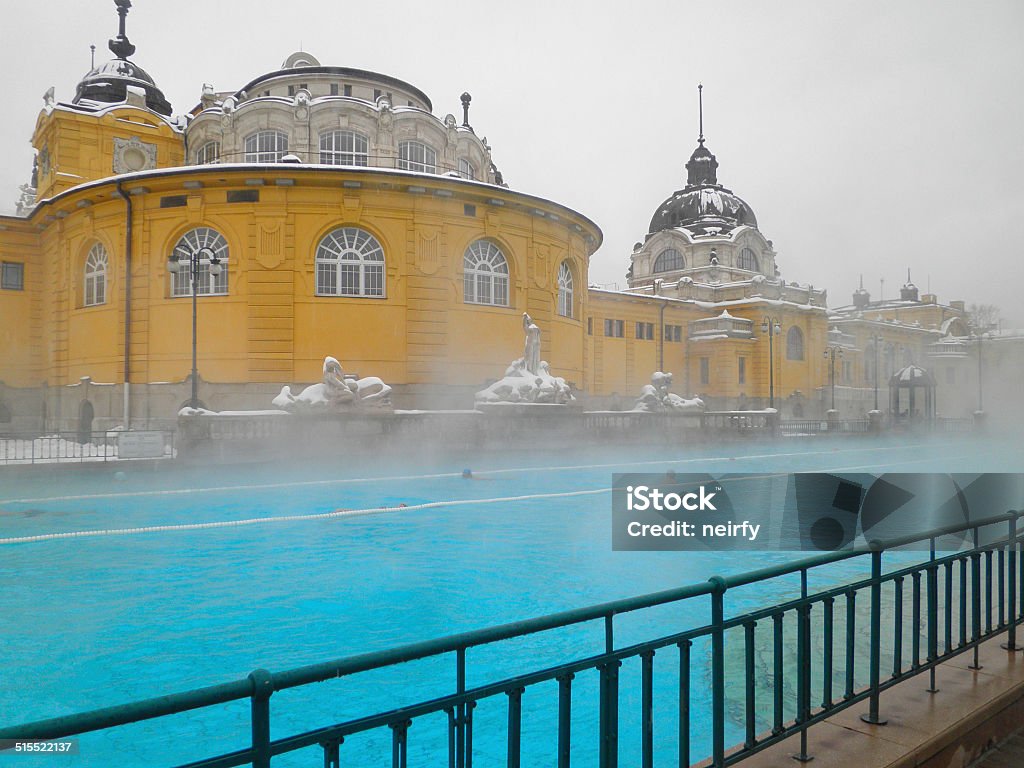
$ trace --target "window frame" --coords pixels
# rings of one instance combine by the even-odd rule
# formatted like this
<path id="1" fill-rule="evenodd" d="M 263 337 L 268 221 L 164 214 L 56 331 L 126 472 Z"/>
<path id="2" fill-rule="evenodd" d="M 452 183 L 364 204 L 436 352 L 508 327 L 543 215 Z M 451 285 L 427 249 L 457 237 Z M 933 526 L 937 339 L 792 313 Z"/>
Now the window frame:
<path id="1" fill-rule="evenodd" d="M 558 315 L 571 319 L 574 317 L 574 280 L 571 267 L 569 265 L 568 260 L 563 260 L 560 264 L 557 278 L 558 292 Z"/>
<path id="2" fill-rule="evenodd" d="M 107 278 L 109 263 L 109 255 L 104 245 L 97 241 L 90 249 L 86 257 L 83 269 L 83 282 L 82 307 L 91 307 L 106 304 L 107 290 Z"/>
<path id="3" fill-rule="evenodd" d="M 399 142 L 399 156 L 397 162 L 397 169 L 434 174 L 437 174 L 437 152 L 433 147 L 419 140 L 408 140 Z M 409 156 L 412 149 L 421 150 L 422 159 L 417 159 Z"/>
<path id="4" fill-rule="evenodd" d="M 286 132 L 275 129 L 262 129 L 247 135 L 244 140 L 244 162 L 248 163 L 263 164 L 279 163 L 284 156 L 289 153 L 289 137 Z M 262 146 L 262 139 L 273 138 L 273 149 Z"/>
<path id="5" fill-rule="evenodd" d="M 365 167 L 369 166 L 369 137 L 357 131 L 349 129 L 338 129 L 320 132 L 319 137 L 319 164 L 343 166 Z M 350 146 L 352 148 L 339 148 L 339 145 Z M 329 148 L 324 146 L 330 144 Z"/>
<path id="6" fill-rule="evenodd" d="M 202 144 L 196 151 L 195 164 L 198 165 L 215 164 L 220 162 L 221 145 L 219 141 L 215 140 L 209 140 Z M 215 148 L 213 157 L 209 159 L 210 149 L 211 147 Z"/>
<path id="7" fill-rule="evenodd" d="M 605 337 L 610 338 L 624 338 L 624 320 L 610 318 L 606 318 L 604 322 L 605 332 Z"/>
<path id="8" fill-rule="evenodd" d="M 755 272 L 760 271 L 759 262 L 757 256 L 752 249 L 748 247 L 743 247 L 737 259 L 737 268 Z M 746 266 L 747 263 L 752 263 L 753 266 Z"/>
<path id="9" fill-rule="evenodd" d="M 477 180 L 476 169 L 472 162 L 466 158 L 460 156 L 457 160 L 457 172 L 460 177 L 469 180 Z"/>
<path id="10" fill-rule="evenodd" d="M 710 357 L 701 357 L 699 360 L 699 378 L 701 386 L 709 386 L 710 382 Z"/>
<path id="11" fill-rule="evenodd" d="M 655 259 L 652 269 L 652 273 L 659 273 L 668 272 L 685 269 L 685 260 L 681 252 L 672 246 L 662 249 Z M 663 266 L 663 261 L 667 254 L 674 254 L 673 263 L 679 265 L 667 267 Z"/>
<path id="12" fill-rule="evenodd" d="M 511 307 L 510 289 L 511 285 L 509 261 L 503 250 L 494 242 L 484 239 L 478 239 L 469 244 L 463 254 L 463 303 L 486 306 Z M 486 285 L 487 300 L 480 300 L 481 290 Z M 503 301 L 498 300 L 499 293 L 503 295 Z M 495 255 L 501 260 L 496 261 Z"/>
<path id="13" fill-rule="evenodd" d="M 178 238 L 172 252 L 178 255 L 180 264 L 188 265 L 191 251 L 209 247 L 220 260 L 221 274 L 216 276 L 210 274 L 209 265 L 200 265 L 196 292 L 198 296 L 229 296 L 229 258 L 230 250 L 226 239 L 221 232 L 209 226 L 198 226 L 188 230 Z M 170 274 L 170 298 L 186 298 L 192 295 L 190 270 L 186 268 Z M 188 238 L 194 235 L 191 243 L 183 245 Z"/>
<path id="14" fill-rule="evenodd" d="M 805 341 L 802 329 L 798 325 L 794 325 L 787 331 L 786 344 L 786 359 L 793 361 L 803 361 L 805 358 Z"/>
<path id="15" fill-rule="evenodd" d="M 25 275 L 25 266 L 24 262 L 2 261 L 0 264 L 0 289 L 7 290 L 11 290 L 24 291 Z M 17 276 L 12 279 L 10 275 Z"/>
<path id="16" fill-rule="evenodd" d="M 386 254 L 380 241 L 370 232 L 360 227 L 348 225 L 333 229 L 324 235 L 318 243 L 315 253 L 315 296 L 351 298 L 387 298 L 387 268 Z M 332 287 L 324 279 L 329 275 Z"/>

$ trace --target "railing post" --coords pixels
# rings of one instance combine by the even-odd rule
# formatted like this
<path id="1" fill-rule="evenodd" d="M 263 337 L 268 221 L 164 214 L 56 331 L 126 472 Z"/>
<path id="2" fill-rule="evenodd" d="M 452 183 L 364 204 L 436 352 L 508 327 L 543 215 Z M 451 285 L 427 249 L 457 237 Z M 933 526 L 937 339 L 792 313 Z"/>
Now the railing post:
<path id="1" fill-rule="evenodd" d="M 869 670 L 870 684 L 869 711 L 860 717 L 866 723 L 877 725 L 884 725 L 888 720 L 879 716 L 881 617 L 882 544 L 877 541 L 871 541 L 871 595 L 870 618 L 870 666 Z"/>
<path id="2" fill-rule="evenodd" d="M 571 752 L 571 686 L 574 675 L 570 672 L 557 677 L 559 688 L 558 745 L 558 768 L 569 768 Z"/>
<path id="3" fill-rule="evenodd" d="M 1007 640 L 1001 647 L 1009 651 L 1015 651 L 1024 650 L 1024 647 L 1018 646 L 1016 642 L 1016 629 L 1018 621 L 1017 594 L 1017 547 L 1016 534 L 1017 512 L 1012 510 L 1009 513 L 1008 530 L 1009 536 L 1007 580 L 1008 596 L 1007 602 L 1008 630 Z"/>
<path id="4" fill-rule="evenodd" d="M 716 768 L 724 767 L 725 747 L 725 700 L 724 677 L 724 596 L 727 586 L 723 578 L 714 576 L 709 579 L 713 587 L 711 594 L 711 609 L 712 677 L 712 765 Z"/>
<path id="5" fill-rule="evenodd" d="M 269 768 L 271 759 L 270 746 L 270 714 L 269 703 L 270 697 L 273 692 L 273 681 L 271 673 L 264 669 L 257 669 L 249 674 L 249 679 L 252 685 L 251 702 L 251 722 L 252 738 L 251 747 L 253 768 Z"/>
<path id="6" fill-rule="evenodd" d="M 972 616 L 971 629 L 971 640 L 974 644 L 973 653 L 973 663 L 967 668 L 977 670 L 983 669 L 980 664 L 978 643 L 981 635 L 981 554 L 978 550 L 980 540 L 979 529 L 976 525 L 973 529 L 973 550 L 970 555 L 971 561 L 971 612 Z"/>
<path id="7" fill-rule="evenodd" d="M 807 722 L 810 718 L 811 674 L 810 630 L 810 617 L 811 607 L 807 601 L 807 572 L 805 568 L 801 572 L 801 598 L 802 602 L 797 611 L 797 653 L 798 659 L 797 682 L 797 723 L 801 725 L 800 736 L 800 752 L 792 757 L 798 761 L 806 763 L 814 759 L 808 752 L 807 743 Z"/>
<path id="8" fill-rule="evenodd" d="M 930 541 L 930 559 L 927 568 L 927 608 L 928 612 L 927 625 L 927 660 L 931 665 L 929 671 L 929 686 L 926 690 L 930 693 L 938 692 L 936 685 L 936 670 L 934 664 L 938 657 L 938 567 L 935 562 L 936 552 L 936 543 L 934 537 Z"/>

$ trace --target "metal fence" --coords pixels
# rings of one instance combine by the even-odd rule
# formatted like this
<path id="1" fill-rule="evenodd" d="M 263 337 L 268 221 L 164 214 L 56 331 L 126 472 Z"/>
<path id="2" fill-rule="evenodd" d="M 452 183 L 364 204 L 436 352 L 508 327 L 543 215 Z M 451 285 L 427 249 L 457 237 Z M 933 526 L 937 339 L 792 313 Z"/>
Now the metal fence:
<path id="1" fill-rule="evenodd" d="M 655 761 L 653 678 L 656 658 L 666 653 L 678 658 L 678 754 L 659 754 L 660 762 L 687 766 L 708 755 L 693 753 L 690 717 L 695 677 L 705 674 L 707 658 L 690 650 L 696 640 L 710 647 L 711 765 L 731 766 L 788 737 L 798 736 L 800 756 L 807 758 L 807 728 L 843 709 L 867 702 L 866 722 L 882 723 L 879 693 L 903 680 L 927 672 L 934 691 L 937 664 L 972 650 L 977 667 L 979 643 L 1006 632 L 1008 652 L 1016 651 L 1016 628 L 1024 614 L 1024 572 L 1018 511 L 873 545 L 867 549 L 830 553 L 730 577 L 714 576 L 702 583 L 276 673 L 260 669 L 234 682 L 39 722 L 0 727 L 0 739 L 56 739 L 249 698 L 251 709 L 250 747 L 190 763 L 189 768 L 247 765 L 267 768 L 275 756 L 306 748 L 320 748 L 326 768 L 340 768 L 347 736 L 377 729 L 390 729 L 393 766 L 406 767 L 409 741 L 415 737 L 414 724 L 428 729 L 427 715 L 447 714 L 447 763 L 456 768 L 470 768 L 473 756 L 473 710 L 481 700 L 504 697 L 507 709 L 507 766 L 519 768 L 524 695 L 544 695 L 538 684 L 557 681 L 557 766 L 567 768 L 572 762 L 572 689 L 575 676 L 598 675 L 600 766 L 611 768 L 619 763 L 619 669 L 626 660 L 640 661 L 641 675 L 641 765 L 650 768 Z M 275 692 L 422 659 L 454 656 L 454 690 L 436 699 L 399 703 L 394 708 L 271 740 L 271 701 Z M 602 622 L 604 630 L 603 650 L 591 656 L 553 659 L 549 666 L 467 688 L 467 667 L 474 648 L 586 622 Z M 710 609 L 710 623 L 630 645 L 616 643 L 616 616 L 685 601 Z M 796 577 L 800 586 L 790 599 L 751 612 L 729 615 L 730 594 L 739 587 L 768 581 L 780 593 Z M 871 569 L 868 577 L 814 593 L 808 590 L 808 575 L 829 564 L 861 557 Z M 726 668 L 745 681 L 745 690 L 727 692 L 743 722 L 744 741 L 726 752 Z M 920 561 L 886 572 L 882 566 L 887 550 L 917 542 L 923 548 Z M 771 635 L 772 672 L 758 679 L 755 663 L 755 633 L 759 624 Z M 726 656 L 725 637 L 741 638 L 742 654 Z M 954 552 L 946 553 L 954 533 L 965 539 Z M 784 640 L 785 626 L 797 635 L 795 644 Z M 760 702 L 757 682 L 772 692 Z M 788 689 L 795 689 L 795 706 L 785 701 Z M 812 638 L 821 642 L 821 654 L 812 654 Z M 882 645 L 888 648 L 883 672 Z"/>
<path id="2" fill-rule="evenodd" d="M 781 420 L 780 425 L 780 431 L 785 435 L 851 434 L 864 434 L 871 432 L 871 422 L 867 419 L 851 419 L 839 420 L 833 423 L 830 429 L 830 423 L 824 419 L 802 419 L 798 420 Z"/>
<path id="3" fill-rule="evenodd" d="M 42 435 L 35 433 L 0 433 L 0 465 L 90 462 L 105 462 L 136 457 L 127 452 L 123 458 L 121 448 L 125 440 L 142 433 L 125 432 L 119 429 L 100 432 L 81 433 L 76 431 L 52 432 Z M 175 456 L 175 432 L 144 432 L 150 436 L 161 435 L 162 446 L 148 452 L 147 458 L 165 458 Z"/>

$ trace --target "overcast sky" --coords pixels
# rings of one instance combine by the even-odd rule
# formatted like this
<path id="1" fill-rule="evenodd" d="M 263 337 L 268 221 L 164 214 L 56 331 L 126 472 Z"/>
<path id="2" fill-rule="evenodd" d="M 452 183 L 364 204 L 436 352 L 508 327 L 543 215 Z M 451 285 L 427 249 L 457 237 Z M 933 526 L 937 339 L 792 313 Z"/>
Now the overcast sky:
<path id="1" fill-rule="evenodd" d="M 751 204 L 764 235 L 774 242 L 783 278 L 828 289 L 830 306 L 846 305 L 861 273 L 872 296 L 894 297 L 909 268 L 923 293 L 930 285 L 941 301 L 999 304 L 1007 327 L 1024 327 L 1024 248 L 1017 228 L 1024 212 L 1024 52 L 1019 39 L 1024 23 L 1024 2 L 901 1 L 652 2 L 504 2 L 441 0 L 360 4 L 323 0 L 134 0 L 127 33 L 138 49 L 133 59 L 153 76 L 179 114 L 197 103 L 204 81 L 226 91 L 274 69 L 300 45 L 325 64 L 370 69 L 404 79 L 428 93 L 437 115 L 460 114 L 459 93 L 472 92 L 471 124 L 491 144 L 495 161 L 512 188 L 564 203 L 598 222 L 606 238 L 591 262 L 590 283 L 622 286 L 633 243 L 642 240 L 657 205 L 685 182 L 684 164 L 697 143 L 697 82 L 704 82 L 706 143 L 719 160 L 719 181 Z M 0 63 L 4 76 L 0 210 L 9 212 L 32 167 L 29 141 L 45 90 L 52 85 L 59 101 L 71 101 L 76 83 L 89 68 L 89 44 L 97 44 L 97 61 L 112 57 L 105 45 L 117 26 L 113 0 L 0 1 Z"/>

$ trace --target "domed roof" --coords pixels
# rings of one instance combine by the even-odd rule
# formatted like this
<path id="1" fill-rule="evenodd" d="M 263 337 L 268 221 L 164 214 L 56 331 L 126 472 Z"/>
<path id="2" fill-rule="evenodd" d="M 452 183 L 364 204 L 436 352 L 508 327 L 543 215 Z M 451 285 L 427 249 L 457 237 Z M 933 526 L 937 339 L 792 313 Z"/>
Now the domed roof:
<path id="1" fill-rule="evenodd" d="M 116 58 L 90 70 L 79 83 L 72 103 L 77 104 L 84 100 L 106 103 L 120 103 L 127 100 L 127 87 L 131 86 L 144 91 L 147 108 L 169 117 L 171 113 L 171 106 L 150 75 L 127 58 L 135 53 L 136 48 L 128 39 L 125 28 L 125 21 L 132 0 L 114 0 L 119 17 L 119 34 L 108 42 L 108 46 Z"/>
<path id="2" fill-rule="evenodd" d="M 78 84 L 73 102 L 78 105 L 83 99 L 105 103 L 123 103 L 127 97 L 127 85 L 142 89 L 146 95 L 146 104 L 149 109 L 167 116 L 171 114 L 171 106 L 151 76 L 137 64 L 126 59 L 115 58 L 100 65 L 89 71 Z"/>
<path id="3" fill-rule="evenodd" d="M 696 234 L 716 234 L 723 230 L 728 231 L 740 225 L 757 226 L 756 218 L 752 209 L 747 203 L 717 182 L 717 159 L 704 145 L 704 140 L 702 135 L 686 166 L 688 174 L 686 187 L 676 192 L 659 206 L 651 221 L 649 232 L 653 233 L 667 229 L 684 227 Z"/>

